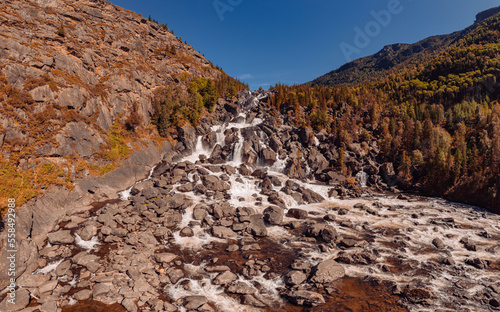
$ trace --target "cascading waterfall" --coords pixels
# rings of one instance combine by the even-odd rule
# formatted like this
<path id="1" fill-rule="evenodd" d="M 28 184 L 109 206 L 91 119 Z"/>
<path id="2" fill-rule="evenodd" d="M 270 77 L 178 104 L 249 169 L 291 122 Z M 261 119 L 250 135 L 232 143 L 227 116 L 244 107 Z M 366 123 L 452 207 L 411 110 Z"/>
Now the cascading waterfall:
<path id="1" fill-rule="evenodd" d="M 244 139 L 241 133 L 241 129 L 239 129 L 238 132 L 238 142 L 235 144 L 233 152 L 233 162 L 238 165 L 242 163 L 242 151 L 244 143 Z"/>

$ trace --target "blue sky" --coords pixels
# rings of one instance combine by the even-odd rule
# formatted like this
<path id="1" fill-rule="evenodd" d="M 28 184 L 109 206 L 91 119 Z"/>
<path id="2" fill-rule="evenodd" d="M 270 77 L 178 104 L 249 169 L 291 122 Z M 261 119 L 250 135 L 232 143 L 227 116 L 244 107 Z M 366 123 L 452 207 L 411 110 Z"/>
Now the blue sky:
<path id="1" fill-rule="evenodd" d="M 110 0 L 115 4 L 167 24 L 170 28 L 215 64 L 220 66 L 230 75 L 249 83 L 251 90 L 261 86 L 265 89 L 279 82 L 287 84 L 304 83 L 339 67 L 349 60 L 375 53 L 386 45 L 394 43 L 413 43 L 432 35 L 444 34 L 463 29 L 473 23 L 478 12 L 499 5 L 499 0 L 367 0 L 345 1 L 320 0 L 181 0 Z"/>

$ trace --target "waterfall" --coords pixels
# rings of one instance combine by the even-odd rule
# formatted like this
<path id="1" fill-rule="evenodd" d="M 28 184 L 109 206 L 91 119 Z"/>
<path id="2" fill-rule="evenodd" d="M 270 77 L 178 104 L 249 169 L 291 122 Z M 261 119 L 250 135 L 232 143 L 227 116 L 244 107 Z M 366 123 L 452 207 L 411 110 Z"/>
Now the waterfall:
<path id="1" fill-rule="evenodd" d="M 368 177 L 369 177 L 367 173 L 362 170 L 363 171 L 358 172 L 355 177 L 362 188 L 363 187 L 367 187 L 367 185 Z"/>
<path id="2" fill-rule="evenodd" d="M 121 200 L 128 200 L 131 195 L 131 191 L 133 187 L 137 184 L 147 180 L 150 180 L 152 177 L 154 170 L 155 169 L 157 165 L 154 165 L 150 170 L 150 171 L 147 178 L 141 180 L 135 183 L 130 187 L 127 189 L 123 191 L 118 193 Z"/>
<path id="3" fill-rule="evenodd" d="M 235 145 L 233 151 L 233 162 L 234 162 L 239 165 L 240 164 L 242 163 L 242 152 L 244 141 L 244 139 L 241 133 L 241 129 L 239 129 L 238 134 L 238 141 Z"/>

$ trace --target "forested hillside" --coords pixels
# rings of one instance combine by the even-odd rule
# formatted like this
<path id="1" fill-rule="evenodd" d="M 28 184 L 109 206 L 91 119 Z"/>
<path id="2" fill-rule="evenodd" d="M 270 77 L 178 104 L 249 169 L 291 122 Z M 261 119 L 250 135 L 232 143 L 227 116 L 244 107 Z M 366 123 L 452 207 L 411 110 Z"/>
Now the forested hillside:
<path id="1" fill-rule="evenodd" d="M 421 63 L 368 83 L 351 86 L 330 87 L 317 85 L 313 87 L 301 86 L 288 87 L 281 85 L 274 87 L 275 95 L 269 104 L 275 109 L 285 113 L 295 125 L 303 127 L 311 126 L 335 134 L 335 143 L 342 151 L 351 149 L 353 143 L 359 143 L 366 148 L 375 140 L 381 152 L 380 161 L 393 163 L 398 177 L 397 184 L 408 189 L 419 189 L 430 195 L 447 197 L 453 200 L 471 203 L 498 210 L 500 206 L 500 107 L 499 100 L 500 62 L 500 13 L 479 23 L 470 33 L 429 61 Z M 340 169 L 348 171 L 341 156 L 336 164 Z"/>

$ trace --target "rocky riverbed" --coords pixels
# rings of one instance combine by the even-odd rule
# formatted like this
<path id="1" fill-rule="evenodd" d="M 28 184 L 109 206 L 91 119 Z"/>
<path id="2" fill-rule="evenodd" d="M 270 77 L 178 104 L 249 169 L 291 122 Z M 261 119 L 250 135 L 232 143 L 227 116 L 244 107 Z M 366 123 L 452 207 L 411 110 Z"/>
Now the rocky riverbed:
<path id="1" fill-rule="evenodd" d="M 435 199 L 401 194 L 386 184 L 395 176 L 390 164 L 377 164 L 374 160 L 378 151 L 375 142 L 366 150 L 353 146 L 346 154 L 347 163 L 355 170 L 357 179 L 344 177 L 329 168 L 339 154 L 327 134 L 284 126 L 270 115 L 264 104 L 266 92 L 253 92 L 227 103 L 220 102 L 212 119 L 204 119 L 200 126 L 179 128 L 179 142 L 175 147 L 176 153 L 152 169 L 149 177 L 117 195 L 118 199 L 97 203 L 87 211 L 65 216 L 48 236 L 46 246 L 39 251 L 38 270 L 19 278 L 17 310 L 32 311 L 87 311 L 90 306 L 96 311 L 493 311 L 500 308 L 500 217 L 476 208 Z"/>

